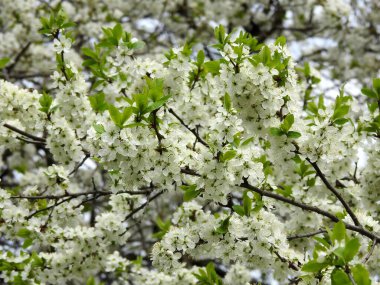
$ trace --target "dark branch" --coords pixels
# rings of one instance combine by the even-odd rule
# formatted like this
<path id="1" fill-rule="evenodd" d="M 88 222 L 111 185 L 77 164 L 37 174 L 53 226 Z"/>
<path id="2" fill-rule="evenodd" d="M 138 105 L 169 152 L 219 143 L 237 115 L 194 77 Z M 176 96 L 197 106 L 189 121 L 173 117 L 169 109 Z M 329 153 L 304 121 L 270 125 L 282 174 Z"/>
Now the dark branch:
<path id="1" fill-rule="evenodd" d="M 294 236 L 289 236 L 286 238 L 290 241 L 291 240 L 305 238 L 311 237 L 319 234 L 325 233 L 328 231 L 324 230 L 320 230 L 313 232 L 304 234 L 292 235 Z"/>
<path id="2" fill-rule="evenodd" d="M 149 203 L 157 198 L 164 193 L 164 190 L 161 190 L 161 191 L 152 196 L 144 203 L 130 212 L 125 218 L 124 221 L 128 220 L 129 219 L 138 212 L 146 207 Z"/>
<path id="3" fill-rule="evenodd" d="M 318 176 L 323 182 L 327 188 L 331 191 L 342 204 L 353 221 L 356 226 L 361 226 L 361 225 L 355 214 L 353 212 L 350 207 L 344 199 L 340 194 L 329 182 L 326 177 L 320 169 L 316 162 L 313 162 L 308 158 L 305 159 L 312 165 L 316 172 Z"/>
<path id="4" fill-rule="evenodd" d="M 45 143 L 45 139 L 40 137 L 35 136 L 19 129 L 6 123 L 3 126 L 13 131 L 31 139 L 35 141 L 42 142 L 40 143 Z"/>
<path id="5" fill-rule="evenodd" d="M 194 135 L 201 144 L 208 148 L 209 148 L 209 146 L 199 135 L 196 129 L 192 128 L 191 128 L 183 121 L 181 117 L 180 117 L 175 113 L 173 109 L 170 108 L 169 111 L 181 124 L 187 129 L 194 134 Z"/>
<path id="6" fill-rule="evenodd" d="M 330 219 L 330 220 L 334 222 L 338 222 L 339 220 L 338 218 L 330 213 L 319 208 L 314 206 L 307 205 L 285 197 L 268 191 L 262 190 L 249 184 L 246 180 L 238 186 L 248 189 L 258 193 L 263 196 L 268 197 L 290 204 L 306 211 L 313 212 L 326 217 Z M 369 231 L 368 231 L 361 227 L 346 223 L 345 224 L 346 228 L 353 231 L 361 234 L 373 240 L 380 241 L 380 237 L 376 235 Z"/>

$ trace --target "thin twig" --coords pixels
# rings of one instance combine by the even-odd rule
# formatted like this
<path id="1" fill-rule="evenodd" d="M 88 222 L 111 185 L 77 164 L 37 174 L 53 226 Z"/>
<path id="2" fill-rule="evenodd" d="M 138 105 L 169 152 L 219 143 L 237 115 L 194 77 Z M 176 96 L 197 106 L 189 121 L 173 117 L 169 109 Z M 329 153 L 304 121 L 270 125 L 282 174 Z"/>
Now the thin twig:
<path id="1" fill-rule="evenodd" d="M 320 230 L 313 232 L 309 233 L 301 234 L 290 236 L 287 237 L 287 240 L 291 241 L 289 240 L 299 239 L 311 237 L 319 234 L 325 233 L 328 231 L 320 229 L 322 230 Z"/>
<path id="2" fill-rule="evenodd" d="M 154 200 L 164 193 L 164 190 L 161 190 L 161 191 L 157 193 L 151 197 L 144 203 L 130 212 L 125 218 L 124 221 L 128 220 L 129 219 L 138 212 L 143 209 L 152 201 Z"/>
<path id="3" fill-rule="evenodd" d="M 28 42 L 21 50 L 16 56 L 14 60 L 13 59 L 13 63 L 6 68 L 8 74 L 10 73 L 17 64 L 19 61 L 29 48 L 31 44 L 31 42 Z"/>
<path id="4" fill-rule="evenodd" d="M 102 196 L 113 195 L 123 194 L 138 195 L 144 195 L 149 193 L 150 192 L 146 190 L 136 191 L 128 191 L 128 190 L 116 192 L 115 193 L 110 191 L 100 191 L 96 190 L 98 191 L 83 192 L 75 193 L 67 193 L 60 195 L 50 195 L 30 196 L 21 196 L 23 195 L 16 196 L 12 196 L 9 198 L 14 199 L 19 199 L 38 200 L 42 199 L 53 200 L 58 200 L 64 198 L 70 197 L 75 198 L 82 196 L 91 195 L 101 194 Z"/>
<path id="5" fill-rule="evenodd" d="M 370 258 L 372 255 L 375 249 L 377 244 L 377 240 L 373 240 L 373 242 L 370 250 L 363 260 L 363 262 L 362 260 L 363 264 L 367 263 Z"/>
<path id="6" fill-rule="evenodd" d="M 199 136 L 196 129 L 192 128 L 191 128 L 184 122 L 182 118 L 177 115 L 174 110 L 170 108 L 169 111 L 181 124 L 187 129 L 194 134 L 194 135 L 201 144 L 208 148 L 210 148 L 208 144 Z"/>
<path id="7" fill-rule="evenodd" d="M 69 176 L 73 175 L 85 162 L 90 156 L 87 152 L 87 154 L 85 156 L 76 166 L 68 175 Z"/>

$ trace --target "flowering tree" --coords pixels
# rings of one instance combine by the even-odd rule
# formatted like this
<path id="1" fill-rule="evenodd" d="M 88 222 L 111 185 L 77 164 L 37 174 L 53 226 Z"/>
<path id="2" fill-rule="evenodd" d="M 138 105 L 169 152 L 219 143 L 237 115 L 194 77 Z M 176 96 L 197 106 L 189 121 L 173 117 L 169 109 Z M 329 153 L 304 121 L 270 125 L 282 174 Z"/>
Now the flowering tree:
<path id="1" fill-rule="evenodd" d="M 380 260 L 379 190 L 380 180 L 380 82 L 378 68 L 380 6 L 377 1 L 289 1 L 200 1 L 30 1 L 1 1 L 0 66 L 2 70 L 0 85 L 0 168 L 0 280 L 8 284 L 269 284 L 275 280 L 281 284 L 377 284 Z M 323 76 L 339 84 L 352 78 L 361 91 L 336 89 L 335 99 L 320 95 Z M 302 50 L 305 41 L 314 37 L 329 39 L 336 44 L 313 50 Z M 302 53 L 297 64 L 288 51 L 288 45 L 298 46 Z"/>

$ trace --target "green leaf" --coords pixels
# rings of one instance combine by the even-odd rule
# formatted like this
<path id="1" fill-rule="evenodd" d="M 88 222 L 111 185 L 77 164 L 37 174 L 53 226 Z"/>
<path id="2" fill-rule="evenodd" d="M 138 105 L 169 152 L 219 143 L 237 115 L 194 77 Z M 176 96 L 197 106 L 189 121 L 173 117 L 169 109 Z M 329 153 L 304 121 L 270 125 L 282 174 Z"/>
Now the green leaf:
<path id="1" fill-rule="evenodd" d="M 5 58 L 1 58 L 0 61 L 0 69 L 4 68 L 10 60 L 10 58 L 6 57 Z"/>
<path id="2" fill-rule="evenodd" d="M 351 268 L 352 275 L 357 285 L 371 285 L 371 281 L 370 276 L 368 272 L 364 266 L 360 264 L 358 264 Z"/>
<path id="3" fill-rule="evenodd" d="M 311 73 L 311 71 L 310 66 L 308 62 L 305 62 L 304 65 L 304 71 L 305 77 L 310 77 Z"/>
<path id="4" fill-rule="evenodd" d="M 374 78 L 373 81 L 373 87 L 376 92 L 378 96 L 377 98 L 380 99 L 380 78 Z"/>
<path id="5" fill-rule="evenodd" d="M 230 112 L 232 107 L 230 95 L 226 92 L 224 96 L 224 107 L 228 113 L 229 112 Z"/>
<path id="6" fill-rule="evenodd" d="M 32 263 L 32 267 L 43 267 L 44 265 L 44 259 L 39 256 L 38 255 L 36 252 L 33 252 L 31 257 L 32 257 L 33 262 Z"/>
<path id="7" fill-rule="evenodd" d="M 261 61 L 264 65 L 268 65 L 268 64 L 271 60 L 271 52 L 268 46 L 264 46 L 262 50 L 260 51 Z"/>
<path id="8" fill-rule="evenodd" d="M 105 94 L 102 92 L 101 92 L 89 97 L 88 96 L 91 106 L 96 113 L 103 113 L 108 107 L 108 105 L 105 99 Z"/>
<path id="9" fill-rule="evenodd" d="M 219 43 L 223 44 L 225 39 L 225 30 L 223 25 L 218 25 L 220 26 L 216 27 L 214 31 L 215 37 L 218 41 Z"/>
<path id="10" fill-rule="evenodd" d="M 215 76 L 216 75 L 220 74 L 220 61 L 216 60 L 214 61 L 209 61 L 204 63 L 204 69 L 206 73 L 210 73 Z"/>
<path id="11" fill-rule="evenodd" d="M 33 240 L 35 239 L 31 238 L 26 238 L 24 241 L 23 246 L 22 244 L 22 248 L 26 249 L 26 248 L 30 247 L 33 243 Z"/>
<path id="12" fill-rule="evenodd" d="M 226 234 L 228 231 L 229 223 L 229 219 L 230 221 L 231 216 L 228 217 L 221 222 L 219 226 L 215 231 L 217 233 L 222 234 Z"/>
<path id="13" fill-rule="evenodd" d="M 342 118 L 349 112 L 350 106 L 346 105 L 344 105 L 340 106 L 341 107 L 335 109 L 334 112 L 332 119 L 334 120 L 335 119 Z"/>
<path id="14" fill-rule="evenodd" d="M 286 135 L 287 137 L 292 138 L 297 138 L 301 137 L 301 133 L 293 131 L 288 131 Z"/>
<path id="15" fill-rule="evenodd" d="M 346 243 L 346 244 L 343 251 L 343 255 L 344 259 L 346 262 L 347 263 L 353 259 L 358 252 L 360 248 L 360 243 L 358 238 L 354 238 L 350 240 Z"/>
<path id="16" fill-rule="evenodd" d="M 145 42 L 141 41 L 137 41 L 132 44 L 132 48 L 135 50 L 143 49 L 145 46 L 146 45 Z"/>
<path id="17" fill-rule="evenodd" d="M 157 232 L 153 234 L 153 238 L 154 237 L 158 239 L 161 239 L 169 230 L 171 226 L 171 222 L 170 219 L 166 221 L 164 221 L 160 218 L 157 218 L 156 223 L 160 231 Z"/>
<path id="18" fill-rule="evenodd" d="M 252 209 L 252 199 L 250 198 L 249 197 L 247 193 L 248 193 L 247 191 L 245 194 L 244 192 L 243 199 L 243 207 L 245 215 L 248 217 L 250 216 L 250 213 Z"/>
<path id="19" fill-rule="evenodd" d="M 257 212 L 261 210 L 263 208 L 264 204 L 263 199 L 262 201 L 262 196 L 260 194 L 256 193 L 254 193 L 254 197 L 255 205 L 252 210 L 253 212 Z"/>
<path id="20" fill-rule="evenodd" d="M 233 205 L 232 207 L 233 209 L 238 215 L 243 216 L 245 215 L 244 207 L 239 205 Z"/>
<path id="21" fill-rule="evenodd" d="M 338 221 L 334 226 L 332 233 L 331 239 L 334 240 L 340 241 L 344 239 L 346 235 L 346 230 L 345 225 L 342 221 Z"/>
<path id="22" fill-rule="evenodd" d="M 236 150 L 229 150 L 222 154 L 220 161 L 221 159 L 221 162 L 225 162 L 230 160 L 234 158 L 236 156 L 237 152 Z"/>
<path id="23" fill-rule="evenodd" d="M 93 124 L 93 127 L 98 134 L 101 134 L 105 132 L 104 126 L 101 124 Z"/>
<path id="24" fill-rule="evenodd" d="M 288 197 L 292 195 L 292 187 L 288 185 L 284 185 L 280 187 L 275 191 L 282 195 L 286 197 Z"/>
<path id="25" fill-rule="evenodd" d="M 334 121 L 333 123 L 337 125 L 343 125 L 349 121 L 350 121 L 349 119 L 345 118 L 341 118 L 334 120 Z"/>
<path id="26" fill-rule="evenodd" d="M 281 128 L 284 132 L 288 132 L 293 124 L 294 122 L 294 115 L 292 114 L 287 114 L 285 118 L 282 124 L 281 123 Z"/>
<path id="27" fill-rule="evenodd" d="M 84 55 L 91 58 L 96 59 L 98 58 L 98 54 L 96 52 L 89 48 L 85 47 L 84 47 L 81 49 L 83 54 Z"/>
<path id="28" fill-rule="evenodd" d="M 49 113 L 51 105 L 52 105 L 53 99 L 53 98 L 44 92 L 43 91 L 43 95 L 39 98 L 39 102 L 41 106 L 41 108 L 39 110 L 47 114 Z"/>
<path id="29" fill-rule="evenodd" d="M 121 24 L 119 23 L 117 23 L 112 30 L 112 32 L 114 36 L 118 42 L 122 39 L 123 33 L 123 28 Z"/>
<path id="30" fill-rule="evenodd" d="M 368 97 L 372 98 L 377 99 L 377 95 L 372 89 L 366 88 L 362 88 L 361 91 L 362 94 Z"/>
<path id="31" fill-rule="evenodd" d="M 200 50 L 197 55 L 197 64 L 199 68 L 202 64 L 203 64 L 205 59 L 205 55 L 203 50 Z"/>
<path id="32" fill-rule="evenodd" d="M 340 269 L 334 269 L 332 273 L 331 274 L 331 285 L 352 285 L 352 284 L 349 278 L 345 272 Z"/>
<path id="33" fill-rule="evenodd" d="M 273 136 L 281 136 L 285 134 L 280 128 L 272 128 L 274 127 L 270 128 L 270 134 Z"/>
<path id="34" fill-rule="evenodd" d="M 20 229 L 17 233 L 17 236 L 26 239 L 24 238 L 29 238 L 31 235 L 32 233 L 33 232 L 25 228 Z"/>
<path id="35" fill-rule="evenodd" d="M 119 109 L 112 105 L 108 105 L 108 110 L 112 120 L 115 124 L 117 126 L 120 128 L 124 128 L 124 124 L 129 118 L 132 114 L 132 109 L 133 108 L 129 107 L 124 108 L 123 112 L 120 112 Z"/>
<path id="36" fill-rule="evenodd" d="M 93 276 L 92 276 L 90 277 L 89 277 L 86 283 L 86 285 L 96 285 L 95 280 Z"/>
<path id="37" fill-rule="evenodd" d="M 180 188 L 185 191 L 183 199 L 186 202 L 190 201 L 195 198 L 199 196 L 200 195 L 202 191 L 201 190 L 197 190 L 197 185 L 195 184 L 191 185 L 181 185 Z"/>
<path id="38" fill-rule="evenodd" d="M 149 113 L 162 107 L 171 97 L 171 95 L 168 95 L 161 98 L 161 99 L 151 104 L 145 109 L 143 110 L 142 114 L 144 114 Z"/>
<path id="39" fill-rule="evenodd" d="M 282 47 L 286 45 L 286 38 L 283 36 L 281 36 L 277 38 L 275 42 L 275 45 L 279 45 L 282 46 Z"/>
<path id="40" fill-rule="evenodd" d="M 311 260 L 303 265 L 301 270 L 305 272 L 309 272 L 316 273 L 320 271 L 328 266 L 328 264 L 324 263 L 318 263 L 317 261 L 313 260 Z"/>
<path id="41" fill-rule="evenodd" d="M 183 198 L 185 202 L 187 202 L 197 197 L 201 192 L 201 190 L 193 190 L 189 191 L 186 191 L 184 195 L 184 198 Z"/>

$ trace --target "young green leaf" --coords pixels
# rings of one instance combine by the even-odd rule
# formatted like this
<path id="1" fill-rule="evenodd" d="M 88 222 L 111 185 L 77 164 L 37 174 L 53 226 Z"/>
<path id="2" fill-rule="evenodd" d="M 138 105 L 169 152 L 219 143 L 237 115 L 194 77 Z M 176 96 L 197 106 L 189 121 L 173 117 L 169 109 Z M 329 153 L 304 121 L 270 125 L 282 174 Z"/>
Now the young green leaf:
<path id="1" fill-rule="evenodd" d="M 283 36 L 281 36 L 277 38 L 275 42 L 275 45 L 285 46 L 286 44 L 286 38 Z"/>
<path id="2" fill-rule="evenodd" d="M 270 134 L 273 136 L 283 136 L 281 135 L 285 134 L 283 130 L 279 128 L 275 128 L 274 127 L 270 128 Z"/>
<path id="3" fill-rule="evenodd" d="M 320 263 L 314 260 L 312 260 L 306 263 L 302 266 L 301 270 L 305 272 L 309 272 L 316 273 L 320 271 L 328 266 L 328 264 L 324 263 Z"/>
<path id="4" fill-rule="evenodd" d="M 245 215 L 244 207 L 239 205 L 233 205 L 232 207 L 233 209 L 238 215 L 243 216 Z"/>
<path id="5" fill-rule="evenodd" d="M 103 113 L 108 107 L 108 105 L 105 99 L 105 94 L 102 92 L 101 92 L 89 97 L 88 96 L 91 106 L 96 113 Z"/>
<path id="6" fill-rule="evenodd" d="M 331 274 L 331 285 L 352 285 L 352 283 L 346 273 L 340 269 L 335 268 Z"/>
<path id="7" fill-rule="evenodd" d="M 105 132 L 104 126 L 101 124 L 93 124 L 93 127 L 98 134 L 101 134 Z"/>
<path id="8" fill-rule="evenodd" d="M 335 224 L 332 233 L 332 237 L 331 235 L 332 240 L 340 241 L 344 239 L 346 235 L 346 229 L 344 223 L 341 221 L 340 221 Z"/>
<path id="9" fill-rule="evenodd" d="M 228 113 L 229 112 L 230 112 L 232 107 L 230 95 L 226 92 L 224 96 L 224 101 L 223 99 L 224 107 Z"/>
<path id="10" fill-rule="evenodd" d="M 131 107 L 127 107 L 121 112 L 120 113 L 119 109 L 112 105 L 108 105 L 108 110 L 112 120 L 115 124 L 117 126 L 120 128 L 123 128 L 125 123 L 129 118 L 132 114 L 132 109 Z"/>
<path id="11" fill-rule="evenodd" d="M 252 209 L 252 199 L 248 196 L 247 191 L 245 194 L 244 192 L 243 199 L 243 206 L 244 212 L 247 217 L 249 217 Z"/>
<path id="12" fill-rule="evenodd" d="M 379 100 L 380 98 L 380 78 L 374 78 L 372 82 L 373 83 L 373 87 L 378 96 L 377 97 Z"/>
<path id="13" fill-rule="evenodd" d="M 362 94 L 368 97 L 372 98 L 377 99 L 377 94 L 372 89 L 366 88 L 362 88 L 361 91 Z"/>
<path id="14" fill-rule="evenodd" d="M 221 222 L 219 226 L 215 231 L 217 233 L 222 234 L 226 234 L 228 231 L 230 221 L 229 221 L 231 217 L 230 215 L 229 217 L 228 217 Z"/>
<path id="15" fill-rule="evenodd" d="M 221 155 L 220 159 L 222 163 L 223 162 L 224 162 L 228 161 L 232 159 L 236 156 L 237 152 L 236 150 L 229 150 L 225 152 Z"/>
<path id="16" fill-rule="evenodd" d="M 197 185 L 195 184 L 191 185 L 181 185 L 180 188 L 185 191 L 183 199 L 186 202 L 190 201 L 195 198 L 199 196 L 200 195 L 202 191 L 200 190 L 201 189 L 197 190 Z"/>
<path id="17" fill-rule="evenodd" d="M 41 107 L 39 110 L 47 114 L 49 113 L 51 105 L 52 105 L 53 99 L 53 98 L 44 92 L 43 91 L 43 95 L 39 98 L 39 102 Z"/>
<path id="18" fill-rule="evenodd" d="M 5 58 L 1 58 L 0 61 L 0 69 L 4 68 L 8 63 L 10 60 L 10 58 L 6 57 Z"/>
<path id="19" fill-rule="evenodd" d="M 371 281 L 370 276 L 368 272 L 364 266 L 360 264 L 358 264 L 351 268 L 351 273 L 352 271 L 353 278 L 358 285 L 371 285 Z"/>
<path id="20" fill-rule="evenodd" d="M 293 131 L 288 131 L 286 135 L 287 137 L 292 138 L 297 138 L 301 137 L 301 133 Z"/>
<path id="21" fill-rule="evenodd" d="M 294 115 L 292 114 L 287 114 L 285 118 L 282 124 L 281 123 L 281 128 L 285 133 L 289 131 L 292 126 L 294 122 Z"/>
<path id="22" fill-rule="evenodd" d="M 358 238 L 352 238 L 354 239 L 350 239 L 346 244 L 343 251 L 343 256 L 346 263 L 347 263 L 353 259 L 356 255 L 358 252 L 360 248 L 360 243 Z"/>

